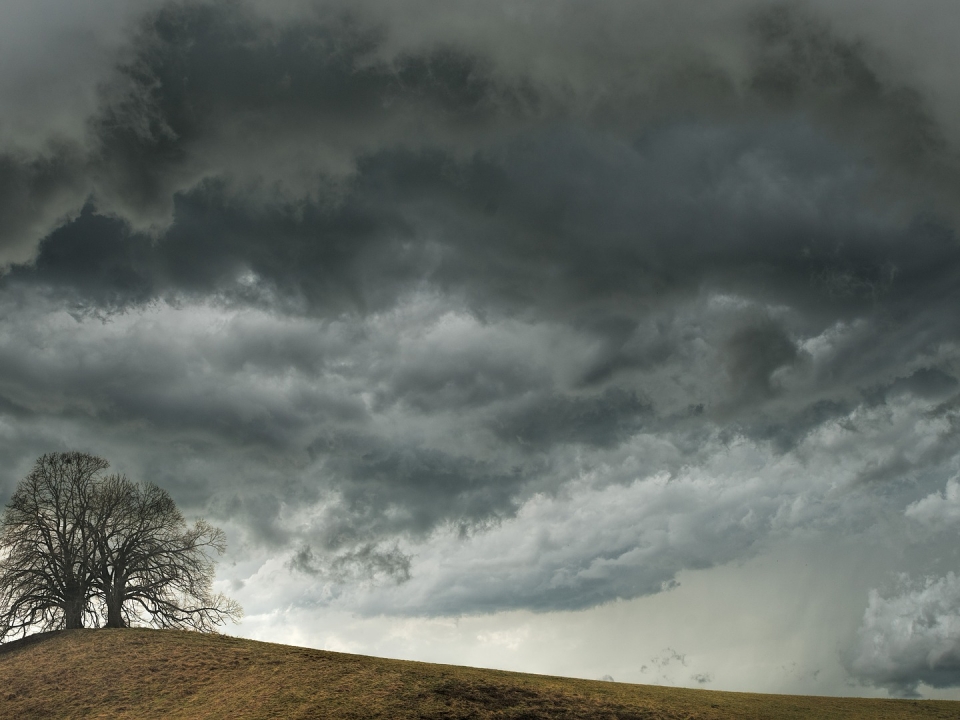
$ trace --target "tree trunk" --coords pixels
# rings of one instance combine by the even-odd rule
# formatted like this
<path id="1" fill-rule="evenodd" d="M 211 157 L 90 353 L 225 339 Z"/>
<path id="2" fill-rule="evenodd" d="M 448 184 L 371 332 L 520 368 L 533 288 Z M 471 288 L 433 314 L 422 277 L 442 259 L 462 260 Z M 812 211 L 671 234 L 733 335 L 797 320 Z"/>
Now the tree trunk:
<path id="1" fill-rule="evenodd" d="M 107 594 L 107 618 L 106 627 L 111 628 L 122 628 L 126 627 L 122 612 L 123 602 L 123 588 L 112 587 Z"/>
<path id="2" fill-rule="evenodd" d="M 83 612 L 84 606 L 82 598 L 80 599 L 68 599 L 64 604 L 64 608 L 65 625 L 66 629 L 78 629 L 83 628 Z"/>

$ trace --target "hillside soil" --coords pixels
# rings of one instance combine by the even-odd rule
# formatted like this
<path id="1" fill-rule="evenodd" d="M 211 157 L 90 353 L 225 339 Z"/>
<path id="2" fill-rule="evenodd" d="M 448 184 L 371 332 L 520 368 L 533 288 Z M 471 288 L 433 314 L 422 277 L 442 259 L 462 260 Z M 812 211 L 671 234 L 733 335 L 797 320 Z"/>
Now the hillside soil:
<path id="1" fill-rule="evenodd" d="M 526 719 L 685 720 L 744 718 L 960 718 L 959 702 L 810 697 L 721 692 L 562 678 L 367 657 L 188 632 L 126 629 L 62 631 L 0 647 L 0 718 L 336 718 L 444 720 Z"/>

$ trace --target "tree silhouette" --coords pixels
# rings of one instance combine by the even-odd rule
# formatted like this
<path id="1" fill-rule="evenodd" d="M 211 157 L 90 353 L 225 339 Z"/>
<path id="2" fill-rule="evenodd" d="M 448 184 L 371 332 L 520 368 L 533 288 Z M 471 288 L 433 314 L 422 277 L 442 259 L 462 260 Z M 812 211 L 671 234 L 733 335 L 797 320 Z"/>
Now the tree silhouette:
<path id="1" fill-rule="evenodd" d="M 89 604 L 92 592 L 92 555 L 94 546 L 90 533 L 90 520 L 94 510 L 97 480 L 108 465 L 105 460 L 88 454 L 75 452 L 47 454 L 38 459 L 33 469 L 20 484 L 6 507 L 0 530 L 0 637 L 35 626 L 44 630 L 81 628 L 89 617 Z"/>
<path id="2" fill-rule="evenodd" d="M 142 485 L 133 483 L 123 476 L 114 475 L 105 479 L 98 487 L 96 530 L 92 535 L 96 542 L 94 584 L 106 608 L 106 627 L 125 627 L 132 624 L 209 630 L 230 618 L 240 617 L 241 609 L 235 602 L 210 590 L 215 567 L 207 552 L 222 554 L 226 546 L 223 532 L 201 520 L 188 527 L 172 499 L 166 491 L 153 484 Z"/>
<path id="3" fill-rule="evenodd" d="M 243 615 L 239 604 L 211 590 L 215 564 L 209 554 L 222 554 L 226 548 L 223 532 L 201 520 L 189 527 L 169 494 L 153 484 L 139 485 L 120 475 L 103 476 L 108 462 L 85 452 L 44 454 L 15 491 L 0 521 L 0 639 L 17 633 L 25 635 L 32 629 L 47 630 L 80 628 L 87 624 L 121 627 L 132 625 L 186 628 L 207 631 Z"/>

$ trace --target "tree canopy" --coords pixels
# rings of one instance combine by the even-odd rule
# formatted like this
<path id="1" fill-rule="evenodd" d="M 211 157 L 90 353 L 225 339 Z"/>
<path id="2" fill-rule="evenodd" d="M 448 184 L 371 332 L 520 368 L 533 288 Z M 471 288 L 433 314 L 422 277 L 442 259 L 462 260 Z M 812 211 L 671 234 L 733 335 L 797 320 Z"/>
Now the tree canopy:
<path id="1" fill-rule="evenodd" d="M 0 639 L 34 630 L 68 629 L 89 626 L 124 627 L 132 625 L 210 630 L 243 614 L 238 603 L 212 590 L 215 565 L 212 555 L 221 555 L 227 546 L 223 532 L 200 519 L 189 526 L 169 494 L 157 485 L 134 483 L 122 475 L 104 475 L 108 461 L 86 453 L 70 452 L 43 455 L 19 485 L 0 519 Z"/>

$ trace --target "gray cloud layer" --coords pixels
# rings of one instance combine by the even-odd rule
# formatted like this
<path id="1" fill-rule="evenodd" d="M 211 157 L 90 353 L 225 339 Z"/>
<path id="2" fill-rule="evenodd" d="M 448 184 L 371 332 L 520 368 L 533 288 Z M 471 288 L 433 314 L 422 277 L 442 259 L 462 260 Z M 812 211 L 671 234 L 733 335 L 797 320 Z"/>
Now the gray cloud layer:
<path id="1" fill-rule="evenodd" d="M 857 29 L 849 13 L 788 4 L 721 3 L 709 11 L 684 3 L 611 3 L 587 18 L 572 4 L 350 6 L 199 3 L 144 5 L 121 46 L 112 24 L 113 65 L 91 60 L 75 68 L 78 86 L 98 89 L 41 141 L 14 122 L 0 157 L 0 427 L 7 493 L 36 454 L 59 447 L 93 449 L 132 473 L 168 486 L 180 502 L 227 525 L 238 547 L 234 582 L 281 588 L 303 606 L 342 604 L 369 613 L 412 615 L 581 608 L 668 589 L 679 571 L 738 561 L 790 533 L 880 534 L 917 551 L 891 550 L 891 570 L 942 578 L 895 596 L 872 594 L 849 668 L 855 677 L 901 692 L 957 684 L 948 661 L 919 661 L 931 642 L 956 643 L 947 625 L 901 637 L 887 632 L 902 605 L 950 619 L 959 611 L 948 568 L 926 560 L 944 540 L 917 532 L 950 512 L 933 500 L 957 465 L 958 287 L 956 135 L 921 57 L 906 72 L 899 48 L 883 53 L 883 24 Z M 29 112 L 27 95 L 6 117 Z"/>

